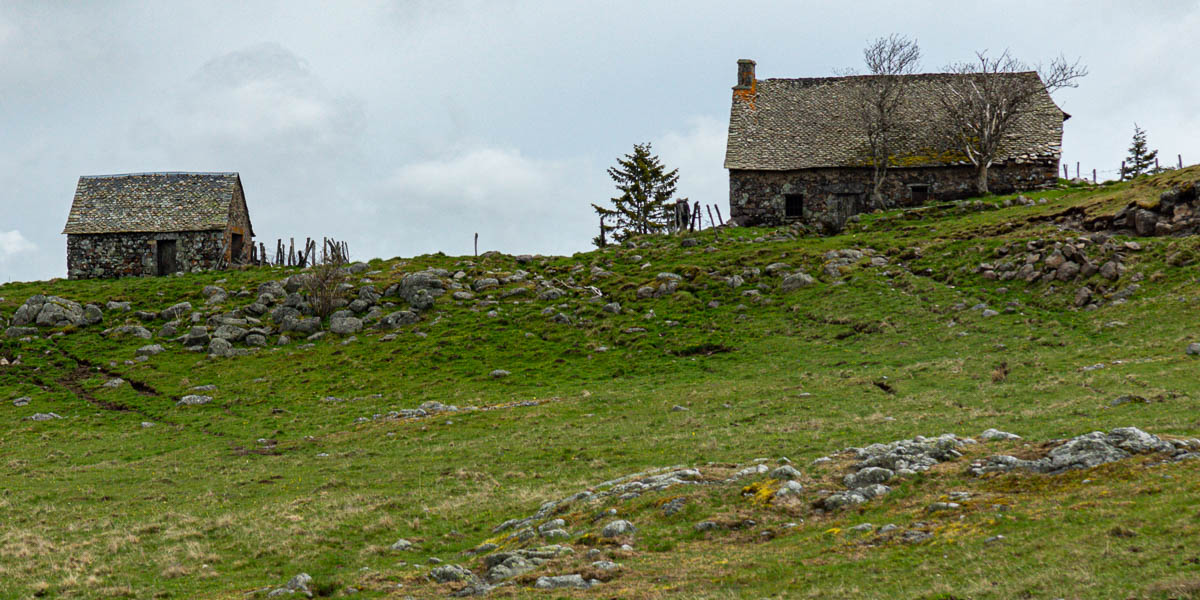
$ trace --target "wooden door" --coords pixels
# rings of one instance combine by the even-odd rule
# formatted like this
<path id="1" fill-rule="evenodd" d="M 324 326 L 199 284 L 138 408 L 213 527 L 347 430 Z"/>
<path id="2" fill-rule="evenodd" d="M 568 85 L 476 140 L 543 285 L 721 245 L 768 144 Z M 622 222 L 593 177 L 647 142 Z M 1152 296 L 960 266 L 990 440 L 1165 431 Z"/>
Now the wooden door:
<path id="1" fill-rule="evenodd" d="M 178 271 L 176 240 L 159 240 L 156 245 L 157 247 L 157 275 L 169 275 Z"/>

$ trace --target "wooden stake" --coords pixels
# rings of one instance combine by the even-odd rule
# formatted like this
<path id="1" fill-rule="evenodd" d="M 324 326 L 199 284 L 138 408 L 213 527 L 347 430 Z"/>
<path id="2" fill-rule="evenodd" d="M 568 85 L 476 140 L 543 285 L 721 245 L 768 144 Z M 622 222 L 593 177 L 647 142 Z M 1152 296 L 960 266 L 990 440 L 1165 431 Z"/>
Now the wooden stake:
<path id="1" fill-rule="evenodd" d="M 719 221 L 721 225 L 724 225 L 724 221 L 719 209 L 719 205 L 713 205 L 716 210 L 717 216 Z"/>
<path id="2" fill-rule="evenodd" d="M 1098 183 L 1097 176 L 1097 170 L 1095 169 L 1093 169 L 1093 184 Z"/>
<path id="3" fill-rule="evenodd" d="M 1064 164 L 1063 167 L 1063 174 L 1064 172 L 1063 178 L 1065 179 L 1069 179 L 1069 168 L 1068 166 Z"/>
<path id="4" fill-rule="evenodd" d="M 1076 164 L 1076 179 L 1080 179 L 1080 164 L 1078 161 Z"/>
<path id="5" fill-rule="evenodd" d="M 479 234 L 476 232 L 474 235 L 474 255 L 477 259 L 478 255 L 478 244 Z M 602 237 L 603 235 L 603 219 L 602 217 L 601 221 Z"/>
<path id="6" fill-rule="evenodd" d="M 712 208 L 711 205 L 706 205 L 706 210 L 707 210 L 710 221 L 710 226 L 715 227 L 716 224 L 713 218 Z"/>
<path id="7" fill-rule="evenodd" d="M 1178 168 L 1182 170 L 1183 166 L 1181 154 L 1177 155 L 1178 164 Z"/>
<path id="8" fill-rule="evenodd" d="M 1119 175 L 1119 179 L 1124 182 L 1126 170 L 1126 161 L 1122 161 L 1120 170 Z"/>

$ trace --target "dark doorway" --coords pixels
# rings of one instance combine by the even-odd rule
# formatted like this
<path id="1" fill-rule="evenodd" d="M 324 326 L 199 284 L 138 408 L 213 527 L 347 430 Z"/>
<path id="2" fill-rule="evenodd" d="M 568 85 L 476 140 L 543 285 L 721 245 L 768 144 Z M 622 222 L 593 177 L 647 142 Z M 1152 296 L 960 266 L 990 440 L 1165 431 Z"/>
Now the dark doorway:
<path id="1" fill-rule="evenodd" d="M 785 194 L 785 217 L 790 218 L 799 218 L 803 216 L 803 194 Z"/>
<path id="2" fill-rule="evenodd" d="M 919 184 L 921 185 L 910 185 L 910 190 L 911 200 L 913 204 L 919 204 L 927 202 L 929 198 L 929 185 Z"/>
<path id="3" fill-rule="evenodd" d="M 230 260 L 231 264 L 242 264 L 243 240 L 243 235 L 234 232 L 231 236 L 231 251 Z"/>
<path id="4" fill-rule="evenodd" d="M 177 253 L 175 240 L 160 240 L 156 242 L 157 258 L 157 275 L 168 275 L 178 271 Z"/>

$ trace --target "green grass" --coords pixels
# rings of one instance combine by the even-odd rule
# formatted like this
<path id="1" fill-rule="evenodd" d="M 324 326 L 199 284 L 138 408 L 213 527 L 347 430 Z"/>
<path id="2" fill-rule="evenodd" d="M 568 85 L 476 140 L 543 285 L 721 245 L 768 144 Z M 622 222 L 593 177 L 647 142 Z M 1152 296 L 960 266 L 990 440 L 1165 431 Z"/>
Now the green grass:
<path id="1" fill-rule="evenodd" d="M 1199 510 L 1200 460 L 1149 467 L 1150 456 L 1056 477 L 1019 475 L 980 479 L 964 473 L 968 460 L 998 452 L 1035 452 L 1041 442 L 1130 424 L 1164 436 L 1200 436 L 1198 362 L 1182 350 L 1200 337 L 1195 238 L 1143 238 L 1115 292 L 1141 273 L 1141 289 L 1127 302 L 1082 312 L 1071 305 L 1080 283 L 987 282 L 973 271 L 1002 244 L 1079 236 L 1056 227 L 1055 218 L 1075 206 L 1094 217 L 1198 175 L 1189 169 L 1129 183 L 1031 193 L 1047 203 L 1003 208 L 1004 197 L 985 197 L 983 210 L 965 204 L 868 215 L 841 236 L 770 241 L 781 229 L 735 229 L 697 234 L 701 245 L 682 249 L 677 238 L 645 238 L 638 245 L 517 264 L 511 256 L 371 260 L 369 277 L 380 291 L 409 272 L 436 266 L 475 277 L 518 270 L 602 289 L 603 302 L 581 291 L 553 302 L 524 299 L 481 308 L 445 297 L 391 342 L 368 330 L 347 345 L 333 335 L 308 348 L 270 346 L 245 357 L 211 359 L 162 340 L 168 352 L 127 365 L 144 340 L 103 336 L 100 330 L 126 323 L 128 315 L 108 311 L 104 324 L 26 341 L 0 338 L 0 355 L 21 363 L 0 368 L 0 597 L 237 598 L 308 571 L 324 596 L 354 585 L 363 597 L 443 597 L 455 587 L 426 581 L 430 556 L 478 570 L 479 560 L 459 554 L 492 537 L 491 527 L 600 482 L 644 469 L 679 464 L 719 470 L 757 458 L 789 457 L 807 475 L 806 491 L 797 502 L 763 504 L 742 496 L 738 485 L 689 486 L 610 504 L 638 525 L 631 553 L 591 538 L 572 538 L 576 551 L 491 592 L 502 597 L 605 597 L 1192 598 L 1200 595 Z M 1019 433 L 1032 445 L 986 443 L 856 510 L 819 516 L 809 507 L 820 489 L 836 489 L 840 471 L 808 463 L 843 448 L 948 432 L 972 437 L 990 426 Z M 236 293 L 295 270 L 260 268 L 164 278 L 16 283 L 0 286 L 0 316 L 7 318 L 32 293 L 55 294 L 85 303 L 128 299 L 136 310 L 156 311 L 186 299 L 203 311 L 227 311 L 253 302 L 252 294 L 206 310 L 199 290 L 212 282 Z M 624 567 L 593 591 L 543 592 L 527 588 L 537 576 L 586 571 L 588 546 L 597 546 Z M 887 266 L 854 265 L 839 279 L 823 274 L 826 250 L 867 247 L 890 260 Z M 920 546 L 848 530 L 860 523 L 925 524 L 935 537 Z M 818 284 L 784 295 L 777 277 L 745 272 L 783 261 L 818 277 Z M 408 421 L 370 418 L 430 401 L 486 409 Z M 683 275 L 679 293 L 638 301 L 635 291 L 662 271 Z M 926 516 L 923 507 L 955 489 L 973 492 L 972 501 L 953 515 Z M 210 405 L 178 407 L 175 400 L 204 383 L 219 386 Z M 696 533 L 698 520 L 747 520 L 755 527 Z M 991 318 L 953 306 L 983 302 L 1000 311 L 1012 300 L 1016 309 Z M 685 510 L 666 518 L 655 502 L 683 494 Z M 589 515 L 569 513 L 572 533 L 598 532 Z M 1121 394 L 1137 394 L 1152 402 L 1108 406 Z M 35 412 L 54 412 L 66 418 L 47 422 L 21 420 Z M 400 536 L 418 545 L 404 554 L 386 548 Z M 570 325 L 549 322 L 547 305 L 572 317 Z M 717 277 L 737 274 L 747 282 L 735 291 Z M 139 385 L 103 388 L 116 375 Z M 624 309 L 616 316 L 601 308 L 615 299 Z M 762 299 L 741 295 L 762 283 Z M 593 280 L 592 265 L 614 274 Z"/>

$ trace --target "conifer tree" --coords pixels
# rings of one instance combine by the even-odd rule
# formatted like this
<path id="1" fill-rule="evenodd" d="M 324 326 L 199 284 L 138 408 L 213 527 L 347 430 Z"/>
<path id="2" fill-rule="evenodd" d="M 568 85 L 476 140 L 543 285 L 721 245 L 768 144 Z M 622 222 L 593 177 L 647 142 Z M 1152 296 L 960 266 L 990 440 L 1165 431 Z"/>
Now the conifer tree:
<path id="1" fill-rule="evenodd" d="M 662 232 L 667 229 L 673 216 L 672 200 L 678 178 L 678 169 L 667 171 L 660 159 L 651 152 L 651 143 L 635 144 L 632 153 L 617 159 L 617 166 L 609 168 L 607 172 L 621 195 L 611 199 L 611 208 L 592 204 L 593 208 L 601 218 L 602 234 L 593 240 L 598 246 L 605 242 L 607 234 L 619 243 L 634 235 Z"/>
<path id="2" fill-rule="evenodd" d="M 1146 132 L 1135 124 L 1135 130 L 1129 152 L 1121 173 L 1121 179 L 1133 178 L 1151 171 L 1157 157 L 1157 150 L 1149 150 L 1146 138 Z"/>

